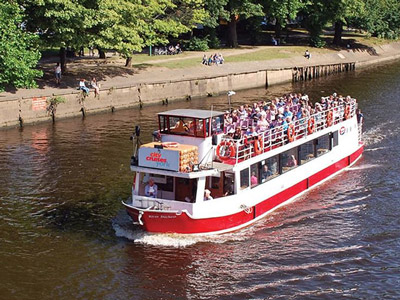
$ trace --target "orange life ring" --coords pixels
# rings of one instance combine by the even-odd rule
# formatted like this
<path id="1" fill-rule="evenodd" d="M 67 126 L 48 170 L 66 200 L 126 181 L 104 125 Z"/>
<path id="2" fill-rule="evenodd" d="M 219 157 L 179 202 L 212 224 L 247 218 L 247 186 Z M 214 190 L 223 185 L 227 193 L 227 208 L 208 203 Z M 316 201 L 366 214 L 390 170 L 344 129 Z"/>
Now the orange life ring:
<path id="1" fill-rule="evenodd" d="M 289 142 L 293 142 L 295 138 L 295 128 L 293 124 L 290 124 L 288 127 L 287 132 L 288 140 Z"/>
<path id="2" fill-rule="evenodd" d="M 330 127 L 332 125 L 333 117 L 333 113 L 332 111 L 328 111 L 326 117 L 326 123 L 327 127 Z"/>
<path id="3" fill-rule="evenodd" d="M 308 134 L 312 134 L 315 130 L 315 120 L 314 118 L 310 118 L 308 121 L 308 126 L 307 128 Z"/>
<path id="4" fill-rule="evenodd" d="M 350 117 L 350 111 L 351 113 L 350 109 L 351 111 L 350 105 L 346 105 L 345 107 L 344 116 L 345 120 L 349 119 Z"/>
<path id="5" fill-rule="evenodd" d="M 231 157 L 235 157 L 236 152 L 234 143 L 230 141 L 223 141 L 217 146 L 216 150 L 216 154 L 221 160 L 225 160 L 230 158 Z M 224 151 L 224 154 L 221 153 L 221 149 L 222 147 L 227 148 L 228 151 Z"/>
<path id="6" fill-rule="evenodd" d="M 261 154 L 263 146 L 262 148 L 262 146 L 263 140 L 262 142 L 262 137 L 260 136 L 258 136 L 258 138 L 254 140 L 254 151 L 256 155 L 257 155 Z"/>
<path id="7" fill-rule="evenodd" d="M 162 143 L 162 146 L 166 148 L 177 148 L 179 145 L 179 143 L 175 142 L 166 142 Z"/>

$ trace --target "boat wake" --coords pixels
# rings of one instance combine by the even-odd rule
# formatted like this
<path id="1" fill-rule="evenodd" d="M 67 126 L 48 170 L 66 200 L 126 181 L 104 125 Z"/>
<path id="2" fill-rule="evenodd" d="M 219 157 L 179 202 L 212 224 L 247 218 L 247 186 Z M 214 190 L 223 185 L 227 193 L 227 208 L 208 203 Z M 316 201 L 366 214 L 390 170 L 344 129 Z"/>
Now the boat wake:
<path id="1" fill-rule="evenodd" d="M 141 229 L 140 227 L 133 225 L 130 219 L 123 209 L 112 221 L 112 226 L 117 237 L 125 238 L 135 243 L 140 244 L 155 246 L 173 247 L 178 248 L 187 247 L 199 243 L 224 243 L 230 241 L 240 241 L 248 239 L 251 235 L 248 231 L 254 231 L 253 227 L 246 228 L 236 232 L 219 235 L 195 235 L 169 234 L 164 233 L 160 234 L 154 233 L 149 233 Z"/>
<path id="2" fill-rule="evenodd" d="M 348 168 L 347 170 L 352 171 L 357 170 L 361 170 L 375 168 L 380 167 L 380 165 L 376 164 L 366 164 L 364 165 L 356 166 Z"/>
<path id="3" fill-rule="evenodd" d="M 398 131 L 397 126 L 393 126 L 393 122 L 387 122 L 379 124 L 379 125 L 368 130 L 363 133 L 363 137 L 364 143 L 367 146 L 371 146 L 375 145 L 379 143 L 385 139 L 398 134 Z M 372 151 L 376 151 L 374 150 L 369 150 Z M 368 150 L 367 148 L 366 151 Z"/>

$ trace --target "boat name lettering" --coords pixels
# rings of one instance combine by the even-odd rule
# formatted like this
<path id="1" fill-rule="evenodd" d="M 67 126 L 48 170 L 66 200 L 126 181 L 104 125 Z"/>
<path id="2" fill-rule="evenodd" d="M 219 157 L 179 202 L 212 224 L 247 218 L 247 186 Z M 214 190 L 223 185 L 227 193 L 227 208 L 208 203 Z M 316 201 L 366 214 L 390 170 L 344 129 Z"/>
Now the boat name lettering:
<path id="1" fill-rule="evenodd" d="M 158 218 L 167 219 L 174 219 L 177 217 L 174 215 L 148 215 L 149 218 L 153 218 L 154 219 Z"/>
<path id="2" fill-rule="evenodd" d="M 346 129 L 343 125 L 340 129 L 340 135 L 344 135 L 346 133 Z"/>
<path id="3" fill-rule="evenodd" d="M 162 157 L 161 153 L 153 152 L 151 153 L 150 154 L 150 155 L 146 157 L 147 162 L 148 161 L 152 161 L 156 162 L 165 163 L 167 162 L 167 159 L 166 158 L 162 158 Z"/>

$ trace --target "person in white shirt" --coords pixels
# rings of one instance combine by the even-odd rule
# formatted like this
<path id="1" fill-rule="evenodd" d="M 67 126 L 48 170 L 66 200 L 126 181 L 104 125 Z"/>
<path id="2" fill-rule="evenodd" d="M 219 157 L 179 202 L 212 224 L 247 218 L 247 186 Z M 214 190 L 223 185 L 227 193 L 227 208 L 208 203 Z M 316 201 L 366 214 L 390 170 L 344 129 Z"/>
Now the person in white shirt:
<path id="1" fill-rule="evenodd" d="M 211 191 L 207 189 L 205 189 L 205 194 L 204 199 L 205 201 L 209 200 L 213 200 L 213 197 L 211 195 Z"/>
<path id="2" fill-rule="evenodd" d="M 158 188 L 156 184 L 154 183 L 154 179 L 152 178 L 150 178 L 148 183 L 145 187 L 145 196 L 155 198 L 157 197 Z"/>

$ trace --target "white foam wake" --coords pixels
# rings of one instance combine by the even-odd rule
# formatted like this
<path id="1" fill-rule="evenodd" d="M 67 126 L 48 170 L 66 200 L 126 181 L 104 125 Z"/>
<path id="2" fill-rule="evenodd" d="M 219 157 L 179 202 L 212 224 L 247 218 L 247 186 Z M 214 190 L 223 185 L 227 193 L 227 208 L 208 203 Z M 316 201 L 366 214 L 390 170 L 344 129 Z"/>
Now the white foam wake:
<path id="1" fill-rule="evenodd" d="M 355 166 L 351 167 L 346 170 L 348 170 L 352 171 L 357 170 L 362 170 L 367 169 L 380 167 L 380 165 L 376 164 L 363 164 L 365 165 Z"/>
<path id="2" fill-rule="evenodd" d="M 132 224 L 129 218 L 123 210 L 112 220 L 112 226 L 117 237 L 125 238 L 135 243 L 155 246 L 176 247 L 176 248 L 185 247 L 198 243 L 204 242 L 219 243 L 236 240 L 244 240 L 251 236 L 250 231 L 255 230 L 251 228 L 247 228 L 237 232 L 218 235 L 194 235 L 172 234 L 163 234 L 149 233 L 143 230 L 139 227 Z"/>
<path id="3" fill-rule="evenodd" d="M 375 145 L 379 143 L 385 139 L 398 134 L 398 129 L 396 125 L 395 125 L 393 121 L 387 121 L 389 122 L 382 123 L 377 126 L 371 128 L 363 133 L 363 137 L 364 143 L 366 146 L 370 146 Z"/>

